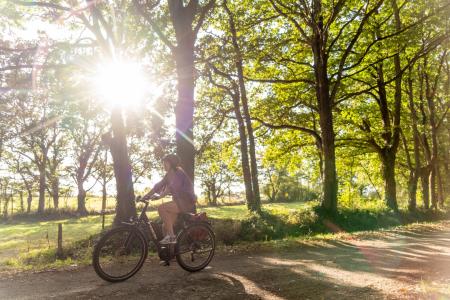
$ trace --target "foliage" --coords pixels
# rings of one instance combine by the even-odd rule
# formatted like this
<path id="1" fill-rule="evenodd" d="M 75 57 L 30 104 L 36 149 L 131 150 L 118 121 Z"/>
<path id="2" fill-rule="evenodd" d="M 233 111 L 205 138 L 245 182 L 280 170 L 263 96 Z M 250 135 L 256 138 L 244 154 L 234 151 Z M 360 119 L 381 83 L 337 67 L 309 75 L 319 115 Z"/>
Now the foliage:
<path id="1" fill-rule="evenodd" d="M 294 175 L 289 175 L 285 169 L 277 169 L 272 166 L 267 169 L 267 182 L 263 188 L 264 193 L 270 202 L 284 202 L 303 201 L 307 201 L 316 200 L 318 197 L 317 193 L 313 191 L 302 185 L 302 183 L 299 179 L 301 178 L 300 174 L 298 173 Z"/>
<path id="2" fill-rule="evenodd" d="M 235 180 L 234 179 L 232 166 L 236 164 L 236 158 L 233 156 L 231 147 L 218 146 L 214 144 L 210 145 L 204 150 L 197 163 L 197 174 L 201 179 L 202 187 L 207 200 L 207 204 L 215 206 L 218 205 L 218 201 L 225 196 L 227 192 L 231 192 L 231 188 Z"/>

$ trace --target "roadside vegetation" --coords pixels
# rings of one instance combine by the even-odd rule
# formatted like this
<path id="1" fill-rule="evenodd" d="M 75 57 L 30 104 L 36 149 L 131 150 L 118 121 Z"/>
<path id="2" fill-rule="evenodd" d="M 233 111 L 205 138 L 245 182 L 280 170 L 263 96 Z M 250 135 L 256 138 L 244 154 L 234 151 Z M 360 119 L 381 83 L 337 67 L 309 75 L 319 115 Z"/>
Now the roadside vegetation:
<path id="1" fill-rule="evenodd" d="M 263 203 L 261 214 L 249 213 L 245 204 L 239 204 L 213 207 L 209 206 L 202 207 L 198 209 L 207 213 L 214 228 L 218 242 L 224 248 L 230 247 L 236 249 L 253 247 L 249 245 L 256 242 L 266 242 L 265 247 L 278 246 L 288 240 L 296 240 L 330 238 L 330 234 L 339 236 L 344 233 L 380 230 L 409 224 L 433 222 L 450 218 L 450 212 L 446 210 L 417 210 L 413 212 L 403 209 L 398 212 L 386 209 L 382 202 L 374 200 L 356 208 L 341 208 L 339 214 L 332 219 L 323 212 L 318 201 L 279 203 Z M 9 220 L 0 224 L 0 271 L 10 270 L 47 269 L 90 264 L 92 248 L 97 238 L 102 231 L 102 215 L 95 215 L 67 218 L 48 214 L 49 220 Z M 63 224 L 63 257 L 58 259 L 56 253 L 57 224 Z M 106 214 L 105 219 L 105 228 L 109 228 L 113 220 L 113 214 Z M 158 219 L 157 214 L 154 207 L 150 207 L 148 214 L 151 219 Z"/>

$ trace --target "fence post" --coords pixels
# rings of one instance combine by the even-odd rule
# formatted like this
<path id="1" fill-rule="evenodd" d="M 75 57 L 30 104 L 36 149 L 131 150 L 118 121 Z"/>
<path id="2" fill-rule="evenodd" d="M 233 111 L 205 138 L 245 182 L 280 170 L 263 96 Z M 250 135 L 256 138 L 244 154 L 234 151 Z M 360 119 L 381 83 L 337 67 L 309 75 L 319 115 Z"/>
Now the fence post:
<path id="1" fill-rule="evenodd" d="M 14 198 L 12 192 L 10 192 L 11 206 L 11 218 L 13 217 L 14 209 Z"/>
<path id="2" fill-rule="evenodd" d="M 58 258 L 62 258 L 63 257 L 62 240 L 62 225 L 60 222 L 58 225 L 58 233 L 57 248 L 57 252 L 56 254 Z"/>

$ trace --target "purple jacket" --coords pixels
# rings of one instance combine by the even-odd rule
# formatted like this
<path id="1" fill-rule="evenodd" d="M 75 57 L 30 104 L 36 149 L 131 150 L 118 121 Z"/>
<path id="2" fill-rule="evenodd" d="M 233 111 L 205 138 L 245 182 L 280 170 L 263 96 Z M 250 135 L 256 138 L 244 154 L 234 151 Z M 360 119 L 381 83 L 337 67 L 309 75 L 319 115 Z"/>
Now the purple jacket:
<path id="1" fill-rule="evenodd" d="M 161 193 L 164 189 L 168 189 L 172 196 L 173 201 L 177 204 L 178 208 L 183 212 L 195 212 L 195 205 L 197 198 L 195 194 L 193 185 L 191 181 L 182 169 L 177 169 L 173 172 L 167 173 L 162 180 L 153 187 L 152 191 L 156 193 Z"/>

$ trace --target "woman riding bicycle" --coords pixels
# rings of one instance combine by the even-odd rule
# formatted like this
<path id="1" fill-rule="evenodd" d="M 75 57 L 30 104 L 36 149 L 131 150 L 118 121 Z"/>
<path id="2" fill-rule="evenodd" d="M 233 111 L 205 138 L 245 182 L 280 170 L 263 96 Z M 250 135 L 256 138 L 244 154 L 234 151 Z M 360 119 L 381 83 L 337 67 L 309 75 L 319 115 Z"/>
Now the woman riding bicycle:
<path id="1" fill-rule="evenodd" d="M 158 212 L 163 222 L 163 229 L 165 236 L 160 242 L 162 244 L 175 243 L 176 239 L 173 228 L 174 223 L 177 219 L 179 213 L 186 212 L 195 212 L 196 208 L 196 202 L 197 198 L 194 192 L 194 188 L 192 182 L 181 167 L 179 157 L 174 154 L 169 154 L 163 158 L 163 165 L 166 172 L 164 178 L 153 187 L 150 192 L 145 195 L 143 199 L 150 199 L 153 195 L 160 194 L 157 198 L 161 198 L 167 195 L 172 195 L 172 201 L 161 204 L 158 208 Z"/>

